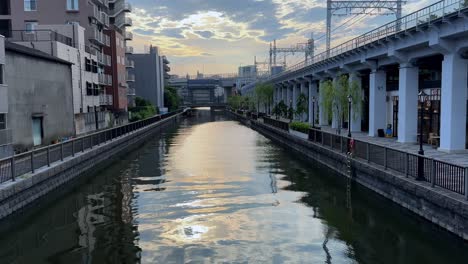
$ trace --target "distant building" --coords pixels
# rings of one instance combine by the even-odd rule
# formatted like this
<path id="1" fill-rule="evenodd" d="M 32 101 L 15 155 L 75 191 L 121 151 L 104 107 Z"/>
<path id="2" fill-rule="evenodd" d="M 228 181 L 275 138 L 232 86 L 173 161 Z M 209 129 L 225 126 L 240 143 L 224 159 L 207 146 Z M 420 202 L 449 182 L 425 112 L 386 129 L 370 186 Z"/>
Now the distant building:
<path id="1" fill-rule="evenodd" d="M 189 102 L 188 82 L 188 79 L 186 78 L 179 78 L 179 76 L 175 75 L 177 76 L 171 76 L 171 77 L 168 81 L 169 86 L 174 87 L 177 91 L 178 95 L 179 95 L 183 102 L 183 104 L 188 104 Z"/>
<path id="2" fill-rule="evenodd" d="M 215 79 L 197 79 L 193 80 L 188 80 L 187 84 L 188 90 L 189 95 L 188 100 L 191 104 L 196 105 L 205 105 L 213 103 L 222 103 L 224 99 L 222 97 L 225 93 L 216 92 L 222 89 L 222 81 Z"/>
<path id="3" fill-rule="evenodd" d="M 238 77 L 241 78 L 255 78 L 257 75 L 257 69 L 255 65 L 249 65 L 247 66 L 240 66 L 238 69 Z"/>
<path id="4" fill-rule="evenodd" d="M 126 57 L 125 51 L 124 36 L 115 30 L 107 30 L 104 32 L 110 36 L 110 46 L 104 47 L 103 52 L 109 58 L 112 63 L 105 64 L 104 71 L 106 75 L 112 76 L 112 80 L 105 87 L 105 102 L 106 108 L 112 111 L 117 124 L 122 124 L 128 122 L 128 117 L 127 82 L 133 82 L 135 79 L 127 75 L 127 68 L 134 68 L 134 62 Z"/>
<path id="5" fill-rule="evenodd" d="M 171 69 L 169 65 L 170 63 L 166 56 L 162 56 L 164 71 L 164 82 L 165 86 L 167 86 L 170 78 L 170 71 Z"/>
<path id="6" fill-rule="evenodd" d="M 30 149 L 34 146 L 46 145 L 58 140 L 75 136 L 74 122 L 72 76 L 71 62 L 56 58 L 46 53 L 17 44 L 5 42 L 6 56 L 5 81 L 8 86 L 8 103 L 7 126 L 13 130 L 12 137 L 16 151 L 22 151 Z"/>
<path id="7" fill-rule="evenodd" d="M 135 67 L 128 69 L 129 73 L 128 79 L 134 79 L 135 81 L 129 83 L 129 102 L 133 102 L 135 97 L 138 96 L 148 100 L 156 106 L 160 108 L 164 107 L 164 64 L 163 59 L 159 52 L 158 48 L 151 46 L 149 52 L 150 53 L 138 54 L 132 54 L 128 56 L 130 60 L 134 61 Z"/>

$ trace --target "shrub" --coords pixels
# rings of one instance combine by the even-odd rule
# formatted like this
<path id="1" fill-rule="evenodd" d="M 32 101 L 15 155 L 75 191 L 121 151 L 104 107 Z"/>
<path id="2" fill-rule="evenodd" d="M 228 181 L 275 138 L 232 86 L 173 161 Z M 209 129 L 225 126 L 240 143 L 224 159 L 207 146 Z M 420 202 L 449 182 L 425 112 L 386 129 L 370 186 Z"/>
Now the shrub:
<path id="1" fill-rule="evenodd" d="M 310 126 L 308 123 L 300 122 L 291 122 L 290 125 L 290 129 L 298 131 L 304 133 L 308 133 Z"/>

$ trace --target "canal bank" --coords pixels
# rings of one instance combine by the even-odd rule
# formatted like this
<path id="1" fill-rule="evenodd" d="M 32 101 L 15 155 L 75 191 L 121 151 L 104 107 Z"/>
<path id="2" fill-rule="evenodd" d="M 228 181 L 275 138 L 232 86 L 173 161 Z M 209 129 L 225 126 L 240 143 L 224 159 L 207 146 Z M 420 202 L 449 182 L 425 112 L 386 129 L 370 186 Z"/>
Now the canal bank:
<path id="1" fill-rule="evenodd" d="M 87 173 L 95 172 L 109 165 L 115 158 L 128 152 L 138 147 L 155 133 L 159 133 L 176 122 L 181 118 L 181 113 L 172 113 L 166 116 L 159 116 L 95 133 L 87 136 L 81 137 L 59 145 L 36 150 L 4 160 L 2 173 L 10 172 L 9 177 L 16 176 L 11 180 L 3 182 L 0 186 L 0 219 L 5 218 L 28 206 L 57 189 Z"/>
<path id="2" fill-rule="evenodd" d="M 331 169 L 346 177 L 350 177 L 349 168 L 349 164 L 351 164 L 351 174 L 352 180 L 381 195 L 429 221 L 462 238 L 468 241 L 468 202 L 461 196 L 439 188 L 435 189 L 428 183 L 414 180 L 391 170 L 387 170 L 361 160 L 354 158 L 350 159 L 343 153 L 323 146 L 298 137 L 280 129 L 259 122 L 233 112 L 229 112 L 231 116 L 238 120 L 243 124 L 261 133 L 282 146 L 292 150 L 300 154 L 305 158 L 317 161 Z"/>
<path id="3" fill-rule="evenodd" d="M 221 112 L 198 111 L 194 117 L 182 119 L 172 127 L 156 134 L 134 151 L 119 156 L 111 165 L 72 184 L 73 189 L 47 201 L 42 200 L 34 208 L 35 214 L 18 214 L 8 220 L 14 224 L 5 231 L 0 231 L 0 253 L 3 263 L 116 263 L 320 263 L 399 264 L 414 263 L 437 264 L 443 263 L 464 264 L 468 258 L 468 244 L 358 184 L 353 184 L 316 162 L 304 161 L 261 134 L 228 118 Z"/>

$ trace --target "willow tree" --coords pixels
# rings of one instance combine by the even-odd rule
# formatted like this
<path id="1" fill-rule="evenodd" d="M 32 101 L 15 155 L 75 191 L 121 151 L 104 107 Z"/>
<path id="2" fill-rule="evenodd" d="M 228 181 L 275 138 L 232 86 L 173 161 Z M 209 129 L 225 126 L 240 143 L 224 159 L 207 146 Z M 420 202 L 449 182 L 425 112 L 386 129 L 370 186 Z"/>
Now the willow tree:
<path id="1" fill-rule="evenodd" d="M 355 119 L 361 111 L 362 105 L 362 91 L 358 82 L 356 81 L 349 82 L 348 76 L 342 75 L 333 82 L 329 80 L 324 82 L 322 86 L 323 95 L 322 100 L 322 110 L 328 117 L 330 122 L 334 116 L 337 120 L 338 124 L 338 133 L 340 133 L 343 121 L 348 121 L 349 125 L 348 115 L 349 117 L 348 108 L 348 96 L 351 96 L 351 105 L 353 114 L 352 119 Z"/>
<path id="2" fill-rule="evenodd" d="M 301 120 L 299 121 L 303 121 L 303 116 L 308 113 L 308 100 L 307 96 L 303 93 L 302 93 L 298 96 L 296 104 L 296 110 L 295 112 L 296 116 Z"/>
<path id="3" fill-rule="evenodd" d="M 261 103 L 264 107 L 265 111 L 269 113 L 271 112 L 270 107 L 273 100 L 274 89 L 272 84 L 266 83 L 260 83 L 255 86 L 254 92 L 257 101 L 258 109 Z"/>

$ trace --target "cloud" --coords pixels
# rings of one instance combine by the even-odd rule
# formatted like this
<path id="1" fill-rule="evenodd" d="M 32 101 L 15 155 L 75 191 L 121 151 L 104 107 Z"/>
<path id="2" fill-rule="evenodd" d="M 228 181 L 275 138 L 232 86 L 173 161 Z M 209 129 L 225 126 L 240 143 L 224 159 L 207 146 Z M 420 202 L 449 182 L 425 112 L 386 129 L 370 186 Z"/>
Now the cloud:
<path id="1" fill-rule="evenodd" d="M 194 33 L 202 37 L 207 39 L 212 37 L 213 35 L 214 37 L 214 33 L 210 31 L 194 31 Z"/>
<path id="2" fill-rule="evenodd" d="M 134 7 L 130 15 L 133 20 L 133 30 L 138 36 L 131 44 L 141 50 L 144 45 L 152 44 L 160 47 L 167 56 L 175 58 L 171 68 L 175 71 L 195 70 L 200 65 L 216 65 L 216 62 L 222 62 L 224 66 L 231 65 L 230 71 L 236 72 L 238 65 L 252 62 L 255 55 L 259 61 L 268 61 L 269 43 L 276 39 L 278 47 L 289 47 L 298 43 L 305 43 L 312 32 L 316 39 L 316 54 L 323 51 L 325 44 L 326 1 L 322 0 L 204 0 L 128 0 Z M 394 19 L 394 16 L 368 16 L 348 26 L 340 27 L 332 33 L 332 46 L 339 44 L 343 41 L 363 33 Z M 405 5 L 404 12 L 409 12 L 438 0 L 422 0 Z M 333 17 L 332 22 L 333 29 L 349 19 L 357 20 L 349 15 L 344 17 Z M 291 65 L 304 59 L 304 54 L 287 55 L 287 64 Z M 213 72 L 220 71 L 218 67 L 213 66 L 209 71 Z M 182 61 L 183 57 L 191 59 Z"/>
<path id="3" fill-rule="evenodd" d="M 139 34 L 142 35 L 146 35 L 150 36 L 154 34 L 154 31 L 152 30 L 148 30 L 136 28 L 137 29 L 133 29 L 133 33 Z"/>
<path id="4" fill-rule="evenodd" d="M 161 34 L 170 38 L 175 38 L 182 39 L 186 37 L 183 34 L 183 29 L 181 28 L 166 28 L 161 30 L 160 33 Z"/>

